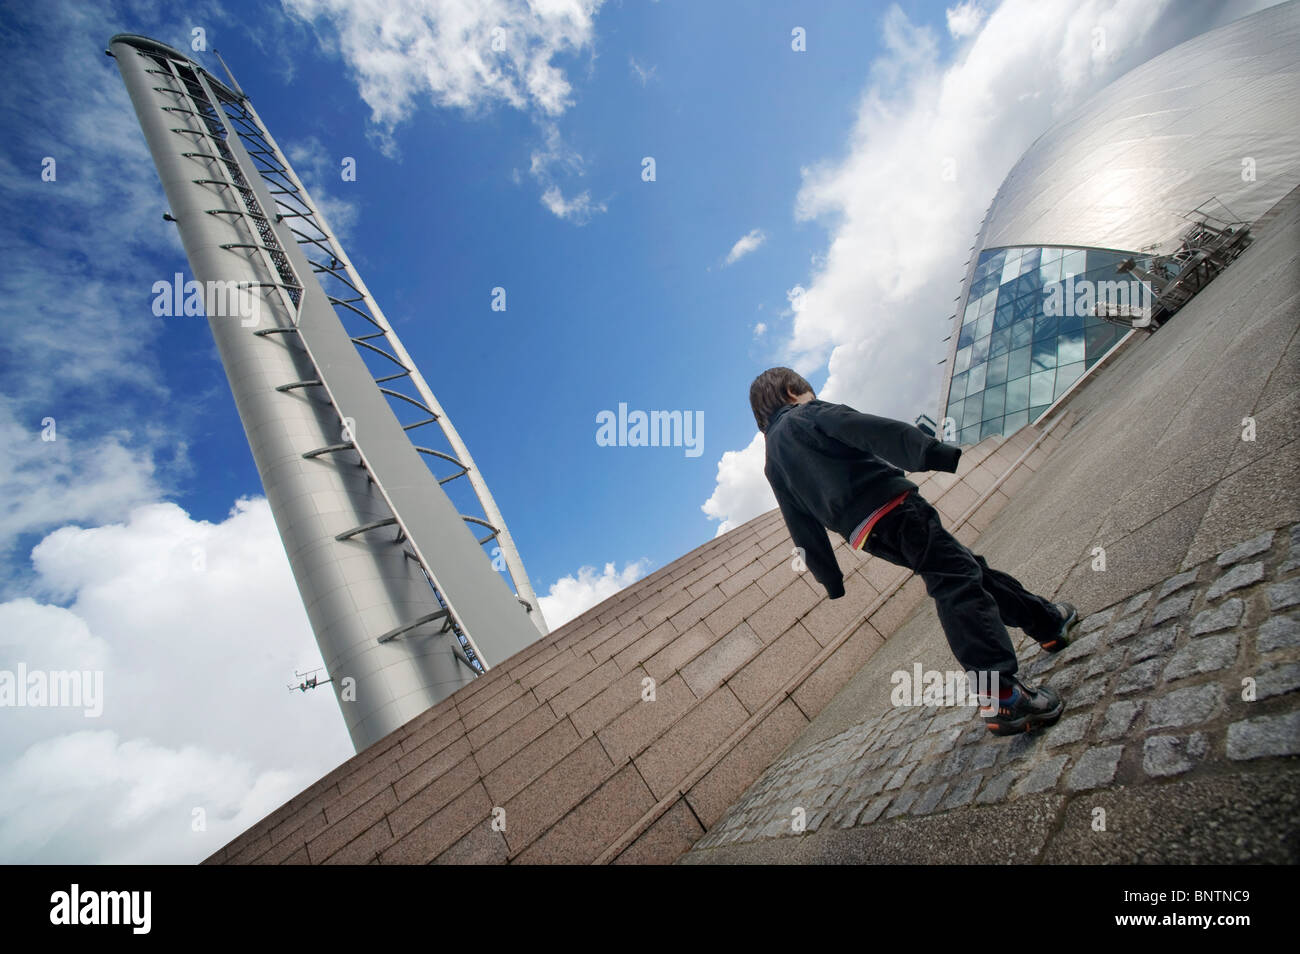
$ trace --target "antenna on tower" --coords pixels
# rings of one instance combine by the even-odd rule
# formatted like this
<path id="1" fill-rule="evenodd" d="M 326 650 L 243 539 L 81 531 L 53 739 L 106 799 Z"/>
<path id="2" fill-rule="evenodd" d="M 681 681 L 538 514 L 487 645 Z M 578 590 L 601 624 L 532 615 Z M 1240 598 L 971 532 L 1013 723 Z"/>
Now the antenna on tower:
<path id="1" fill-rule="evenodd" d="M 320 672 L 322 667 L 303 673 L 301 673 L 295 670 L 295 677 L 303 680 L 297 685 L 289 685 L 287 688 L 291 691 L 296 689 L 302 692 L 316 688 L 327 683 L 332 682 L 332 678 L 328 678 L 324 680 L 319 680 L 315 673 Z"/>
<path id="2" fill-rule="evenodd" d="M 247 98 L 245 94 L 234 77 L 233 74 L 217 49 L 214 47 L 213 52 L 223 68 L 229 80 L 231 89 L 243 100 Z"/>

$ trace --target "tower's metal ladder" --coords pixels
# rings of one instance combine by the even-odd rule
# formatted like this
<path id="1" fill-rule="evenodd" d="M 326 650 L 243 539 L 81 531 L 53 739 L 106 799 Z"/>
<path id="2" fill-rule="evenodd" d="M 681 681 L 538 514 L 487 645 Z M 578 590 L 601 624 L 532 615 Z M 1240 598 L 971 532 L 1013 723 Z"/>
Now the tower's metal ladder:
<path id="1" fill-rule="evenodd" d="M 342 321 L 363 319 L 367 333 L 349 335 L 354 345 L 380 357 L 396 369 L 393 373 L 373 376 L 382 393 L 421 410 L 426 416 L 402 426 L 407 431 L 437 423 L 453 454 L 413 443 L 418 453 L 452 463 L 458 469 L 449 476 L 438 478 L 440 486 L 466 476 L 484 516 L 460 513 L 464 522 L 484 527 L 488 534 L 478 539 L 480 547 L 494 541 L 519 599 L 541 632 L 547 631 L 536 598 L 509 531 L 486 483 L 474 465 L 469 450 L 441 408 L 432 391 L 287 160 L 232 76 L 233 97 L 218 88 L 215 99 L 223 107 L 227 130 L 239 137 L 250 159 L 277 206 L 276 222 L 286 221 L 314 272 L 338 284 L 339 294 L 326 296 Z M 382 385 L 406 379 L 415 391 L 416 397 Z M 388 351 L 369 342 L 382 337 Z"/>

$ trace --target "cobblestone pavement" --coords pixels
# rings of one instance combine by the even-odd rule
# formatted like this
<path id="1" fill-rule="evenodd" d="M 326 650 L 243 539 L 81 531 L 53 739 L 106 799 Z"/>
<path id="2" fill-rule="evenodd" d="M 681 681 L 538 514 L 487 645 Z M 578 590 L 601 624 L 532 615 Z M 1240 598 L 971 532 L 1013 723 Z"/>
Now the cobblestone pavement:
<path id="1" fill-rule="evenodd" d="M 1056 726 L 1007 739 L 990 736 L 973 706 L 898 706 L 773 765 L 695 847 L 696 860 L 707 860 L 710 849 L 806 836 L 830 829 L 857 829 L 984 806 L 1006 806 L 1041 795 L 1061 824 L 1071 800 L 1084 793 L 1257 771 L 1262 779 L 1294 767 L 1300 741 L 1300 524 L 1246 539 L 1201 564 L 1082 619 L 1071 646 L 1057 655 L 1042 653 L 1023 633 L 1017 641 L 1023 679 L 1033 686 L 1045 682 L 1062 693 L 1067 709 Z M 1294 824 L 1275 834 L 1286 861 L 1299 862 Z"/>

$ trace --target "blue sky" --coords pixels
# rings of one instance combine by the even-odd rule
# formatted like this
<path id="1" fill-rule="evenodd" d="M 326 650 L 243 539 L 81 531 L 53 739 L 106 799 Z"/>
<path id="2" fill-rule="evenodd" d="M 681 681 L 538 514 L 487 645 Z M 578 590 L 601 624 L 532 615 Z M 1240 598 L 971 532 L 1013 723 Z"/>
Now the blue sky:
<path id="1" fill-rule="evenodd" d="M 331 695 L 285 693 L 294 671 L 320 665 L 205 320 L 152 316 L 152 283 L 189 270 L 116 68 L 102 52 L 112 33 L 137 32 L 188 50 L 196 26 L 222 55 L 342 237 L 349 254 L 468 444 L 495 494 L 553 626 L 712 537 L 773 507 L 746 390 L 754 375 L 775 363 L 796 366 L 826 398 L 892 417 L 936 416 L 943 344 L 968 248 L 997 185 L 1032 140 L 1106 83 L 1168 46 L 1268 3 L 1135 0 L 934 3 L 608 2 L 537 4 L 489 0 L 468 12 L 429 0 L 139 3 L 0 5 L 0 185 L 5 201 L 0 420 L 5 505 L 0 510 L 0 652 L 57 669 L 94 660 L 129 691 L 122 706 L 92 725 L 77 714 L 20 713 L 0 724 L 0 860 L 192 860 L 205 855 L 351 753 Z M 597 415 L 619 407 L 703 414 L 703 449 L 598 446 Z M 174 829 L 199 801 L 211 809 L 208 830 L 178 838 Z M 194 576 L 188 554 L 198 545 L 233 569 Z M 508 24 L 510 51 L 476 72 L 499 23 Z M 114 823 L 88 831 L 78 821 L 87 805 L 110 806 Z M 339 176 L 343 157 L 356 159 L 356 182 Z M 506 289 L 507 311 L 491 310 L 493 288 Z M 56 181 L 41 181 L 43 158 L 56 159 Z M 45 419 L 55 419 L 58 441 L 39 440 Z M 655 182 L 643 181 L 643 157 L 654 157 Z M 803 28 L 807 49 L 792 50 L 793 29 Z M 221 76 L 209 52 L 194 57 Z"/>
<path id="2" fill-rule="evenodd" d="M 754 431 L 746 390 L 755 373 L 785 359 L 777 352 L 781 327 L 789 324 L 788 289 L 807 279 L 809 261 L 827 242 L 820 223 L 793 221 L 791 204 L 803 167 L 838 153 L 851 123 L 867 66 L 879 52 L 881 9 L 858 3 L 819 4 L 809 11 L 762 3 L 740 16 L 734 6 L 666 2 L 603 6 L 592 43 L 554 58 L 571 82 L 570 106 L 556 119 L 485 97 L 470 110 L 436 105 L 432 94 L 413 99 L 394 128 L 375 123 L 346 62 L 323 47 L 304 23 L 276 11 L 261 50 L 247 28 L 260 6 L 232 4 L 168 18 L 146 10 L 78 19 L 81 70 L 105 84 L 120 83 L 108 58 L 92 58 L 113 30 L 143 33 L 187 49 L 194 23 L 224 56 L 283 148 L 293 153 L 319 195 L 337 202 L 348 251 L 468 443 L 505 514 L 539 593 L 583 565 L 660 566 L 713 535 L 717 525 L 699 509 L 712 492 L 720 451 L 747 443 Z M 204 322 L 155 318 L 141 306 L 136 318 L 155 339 L 142 357 L 168 395 L 165 407 L 142 388 L 114 387 L 105 397 L 136 424 L 155 421 L 184 452 L 186 473 L 163 476 L 165 492 L 196 519 L 221 520 L 238 497 L 260 487 Z M 601 448 L 595 442 L 595 415 L 624 401 L 630 408 L 702 411 L 705 453 L 689 459 L 679 448 Z M 577 221 L 557 216 L 541 202 L 543 187 L 529 171 L 534 154 L 558 153 L 548 174 L 568 198 L 584 193 L 606 210 Z M 144 306 L 153 280 L 189 269 L 182 254 L 149 254 L 147 271 L 128 283 Z M 40 22 L 11 24 L 27 43 L 59 43 L 69 56 L 65 24 Z M 71 428 L 85 421 L 79 395 L 63 394 L 46 408 Z M 76 229 L 81 211 L 54 200 L 42 229 Z M 723 264 L 733 244 L 756 228 L 766 237 L 761 246 L 727 268 Z M 95 176 L 94 157 L 81 154 L 63 161 L 60 180 Z M 938 399 L 923 387 L 896 408 L 910 418 Z M 166 207 L 160 189 L 139 196 L 156 219 Z M 344 183 L 338 173 L 342 156 L 356 158 L 358 179 Z M 804 54 L 790 49 L 794 25 L 812 37 Z M 912 15 L 942 22 L 943 5 L 920 5 Z M 507 312 L 491 311 L 491 290 L 506 288 Z M 644 156 L 656 161 L 656 182 L 641 180 Z M 32 141 L 10 161 L 31 163 Z M 211 54 L 195 57 L 220 72 Z M 186 426 L 171 426 L 180 408 Z"/>

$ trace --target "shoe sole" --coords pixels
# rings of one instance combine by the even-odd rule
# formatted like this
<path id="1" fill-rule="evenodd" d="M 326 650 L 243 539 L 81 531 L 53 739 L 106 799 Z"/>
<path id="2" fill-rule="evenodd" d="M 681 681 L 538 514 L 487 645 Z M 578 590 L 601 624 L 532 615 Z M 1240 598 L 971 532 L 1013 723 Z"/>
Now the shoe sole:
<path id="1" fill-rule="evenodd" d="M 1063 713 L 1065 700 L 1061 699 L 1053 710 L 1045 713 L 1031 713 L 1016 719 L 986 719 L 985 723 L 988 731 L 995 735 L 1002 736 L 1017 735 L 1053 725 L 1057 722 Z"/>
<path id="2" fill-rule="evenodd" d="M 1053 641 L 1039 644 L 1040 648 L 1049 653 L 1057 653 L 1068 647 L 1072 640 L 1071 631 L 1078 624 L 1079 620 L 1077 609 L 1073 609 L 1070 615 L 1063 624 L 1063 633 Z"/>

